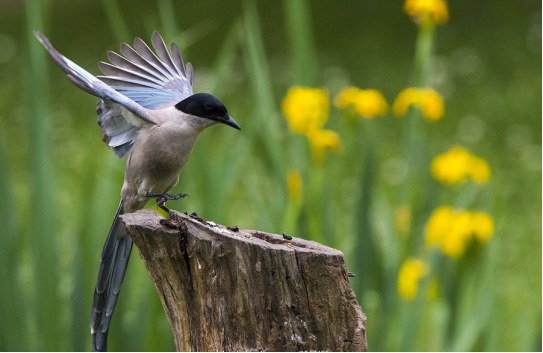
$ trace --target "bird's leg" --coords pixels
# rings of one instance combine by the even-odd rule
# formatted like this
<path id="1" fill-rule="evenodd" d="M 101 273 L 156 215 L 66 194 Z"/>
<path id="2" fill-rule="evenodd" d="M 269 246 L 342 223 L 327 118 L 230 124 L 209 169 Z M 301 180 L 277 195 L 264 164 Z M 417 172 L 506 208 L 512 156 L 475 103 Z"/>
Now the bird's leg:
<path id="1" fill-rule="evenodd" d="M 175 195 L 173 195 L 165 193 L 155 193 L 147 192 L 146 197 L 160 197 L 165 199 L 166 200 L 177 200 L 185 197 L 190 195 L 182 193 Z"/>
<path id="2" fill-rule="evenodd" d="M 170 213 L 170 209 L 169 208 L 165 206 L 166 199 L 165 198 L 161 198 L 157 200 L 157 206 L 164 210 L 168 215 Z"/>

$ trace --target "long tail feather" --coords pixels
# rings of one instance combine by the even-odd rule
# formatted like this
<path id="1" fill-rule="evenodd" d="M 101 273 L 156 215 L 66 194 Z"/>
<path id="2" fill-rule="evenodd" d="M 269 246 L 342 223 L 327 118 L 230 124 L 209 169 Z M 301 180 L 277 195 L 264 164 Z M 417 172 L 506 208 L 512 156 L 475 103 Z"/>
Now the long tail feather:
<path id="1" fill-rule="evenodd" d="M 119 217 L 123 213 L 121 201 L 103 249 L 99 273 L 94 295 L 91 314 L 91 332 L 93 336 L 93 351 L 107 351 L 107 336 L 112 316 L 126 271 L 133 243 L 130 237 L 127 235 Z"/>

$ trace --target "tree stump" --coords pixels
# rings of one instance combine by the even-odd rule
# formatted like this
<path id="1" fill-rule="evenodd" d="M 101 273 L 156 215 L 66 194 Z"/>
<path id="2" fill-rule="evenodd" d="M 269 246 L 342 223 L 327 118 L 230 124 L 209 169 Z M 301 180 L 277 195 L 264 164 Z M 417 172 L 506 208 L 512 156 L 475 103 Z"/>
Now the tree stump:
<path id="1" fill-rule="evenodd" d="M 305 351 L 309 350 L 328 351 L 367 351 L 366 318 L 350 286 L 343 254 L 339 251 L 314 242 L 296 238 L 287 241 L 283 236 L 219 225 L 174 211 L 170 211 L 170 219 L 166 219 L 148 208 L 134 213 L 121 216 L 129 234 L 135 243 L 158 292 L 173 332 L 177 351 Z"/>

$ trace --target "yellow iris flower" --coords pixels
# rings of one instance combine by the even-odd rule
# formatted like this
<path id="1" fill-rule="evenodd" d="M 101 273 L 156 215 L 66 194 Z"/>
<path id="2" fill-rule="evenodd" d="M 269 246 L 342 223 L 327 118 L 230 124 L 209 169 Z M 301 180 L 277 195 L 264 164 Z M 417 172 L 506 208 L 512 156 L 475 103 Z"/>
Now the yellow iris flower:
<path id="1" fill-rule="evenodd" d="M 406 0 L 403 6 L 405 13 L 413 17 L 414 21 L 417 23 L 426 25 L 443 24 L 447 22 L 449 18 L 449 15 L 447 3 L 443 0 Z"/>
<path id="2" fill-rule="evenodd" d="M 338 151 L 341 146 L 341 140 L 338 134 L 332 130 L 316 129 L 306 134 L 310 141 L 312 152 L 313 161 L 317 164 L 322 164 L 324 161 L 324 153 L 327 148 L 334 152 Z"/>
<path id="3" fill-rule="evenodd" d="M 401 297 L 406 300 L 413 300 L 416 296 L 418 289 L 418 283 L 420 279 L 424 277 L 428 274 L 429 270 L 427 265 L 423 261 L 419 259 L 407 259 L 402 265 L 399 271 L 397 285 L 398 292 Z"/>
<path id="4" fill-rule="evenodd" d="M 283 113 L 287 119 L 289 126 L 292 131 L 297 133 L 306 134 L 310 131 L 321 128 L 326 122 L 329 116 L 329 100 L 327 92 L 322 89 L 295 86 L 290 88 L 282 102 L 282 109 Z"/>
<path id="5" fill-rule="evenodd" d="M 491 174 L 491 170 L 487 161 L 481 158 L 471 154 L 464 148 L 460 146 L 455 146 L 448 151 L 435 157 L 432 161 L 430 168 L 432 176 L 443 183 L 448 184 L 454 184 L 464 180 L 469 176 L 475 183 L 482 184 L 486 183 L 490 178 Z"/>
<path id="6" fill-rule="evenodd" d="M 425 118 L 430 121 L 436 121 L 441 119 L 445 110 L 442 96 L 432 88 L 406 88 L 399 93 L 394 102 L 392 108 L 394 114 L 399 117 L 404 116 L 410 106 L 417 106 L 421 111 Z"/>
<path id="7" fill-rule="evenodd" d="M 337 108 L 342 109 L 352 108 L 360 117 L 373 118 L 377 116 L 387 114 L 388 110 L 388 104 L 382 93 L 380 91 L 373 89 L 369 89 L 363 90 L 352 86 L 344 89 L 334 97 L 334 104 Z"/>
<path id="8" fill-rule="evenodd" d="M 338 134 L 331 130 L 322 129 L 329 116 L 330 105 L 328 95 L 325 90 L 306 87 L 295 86 L 290 88 L 282 102 L 282 110 L 289 124 L 291 131 L 306 135 L 309 140 L 311 146 L 313 159 L 316 164 L 322 164 L 324 160 L 325 149 L 329 149 L 333 152 L 337 151 L 341 145 L 341 140 Z"/>
<path id="9" fill-rule="evenodd" d="M 443 206 L 436 209 L 432 214 L 429 219 L 425 229 L 425 235 L 426 245 L 430 247 L 435 246 L 441 249 L 445 255 L 455 258 L 461 257 L 464 253 L 471 240 L 475 239 L 481 243 L 484 243 L 492 237 L 494 224 L 492 217 L 486 213 L 474 211 L 466 211 L 462 209 L 453 209 L 449 206 Z"/>

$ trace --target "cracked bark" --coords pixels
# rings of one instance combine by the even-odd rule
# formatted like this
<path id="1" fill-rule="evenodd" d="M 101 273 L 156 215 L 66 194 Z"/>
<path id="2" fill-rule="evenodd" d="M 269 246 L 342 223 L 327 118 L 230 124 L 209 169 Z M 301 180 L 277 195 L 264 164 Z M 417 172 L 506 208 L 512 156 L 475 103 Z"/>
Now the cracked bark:
<path id="1" fill-rule="evenodd" d="M 296 238 L 287 241 L 280 235 L 248 230 L 234 230 L 174 211 L 170 212 L 171 221 L 166 219 L 149 209 L 121 216 L 129 234 L 134 241 L 154 283 L 173 331 L 177 351 L 295 351 L 308 350 L 331 351 L 367 351 L 366 318 L 350 286 L 343 254 L 339 251 L 314 242 Z"/>

